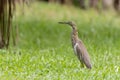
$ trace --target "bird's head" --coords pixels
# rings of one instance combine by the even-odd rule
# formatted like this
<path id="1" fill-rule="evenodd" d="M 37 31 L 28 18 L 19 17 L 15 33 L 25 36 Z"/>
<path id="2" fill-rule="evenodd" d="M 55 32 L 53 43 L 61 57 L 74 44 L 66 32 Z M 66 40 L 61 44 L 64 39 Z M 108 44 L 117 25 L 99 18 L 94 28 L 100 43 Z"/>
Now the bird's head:
<path id="1" fill-rule="evenodd" d="M 66 22 L 58 22 L 61 24 L 67 24 L 71 26 L 75 26 L 76 25 L 73 21 L 70 21 Z"/>
<path id="2" fill-rule="evenodd" d="M 66 24 L 70 25 L 73 29 L 76 29 L 75 25 L 76 27 L 76 25 L 73 21 L 69 21 L 67 22 L 58 22 L 61 24 Z"/>

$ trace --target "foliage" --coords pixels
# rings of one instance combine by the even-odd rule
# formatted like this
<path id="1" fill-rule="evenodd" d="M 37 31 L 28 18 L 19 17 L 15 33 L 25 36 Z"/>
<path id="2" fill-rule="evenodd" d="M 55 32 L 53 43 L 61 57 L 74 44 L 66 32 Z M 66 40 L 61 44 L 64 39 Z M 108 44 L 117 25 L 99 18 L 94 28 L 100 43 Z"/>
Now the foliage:
<path id="1" fill-rule="evenodd" d="M 18 47 L 9 49 L 9 51 L 4 50 L 0 50 L 0 79 L 3 80 L 16 80 L 14 79 L 21 80 L 104 80 L 119 80 L 120 76 L 119 74 L 120 72 L 120 55 L 119 57 L 120 49 L 120 26 L 119 28 L 120 22 L 120 18 L 114 13 L 109 12 L 110 14 L 103 12 L 99 13 L 94 11 L 83 11 L 79 9 L 72 7 L 63 6 L 43 3 L 33 3 L 29 8 L 27 7 L 24 8 L 24 16 L 21 12 L 21 8 L 17 5 L 17 14 L 16 12 L 17 21 L 14 21 L 15 24 L 18 23 L 20 30 L 19 36 L 20 36 Z M 93 66 L 92 70 L 89 70 L 85 68 L 81 68 L 78 60 L 74 54 L 71 45 L 70 38 L 70 34 L 71 30 L 69 26 L 57 24 L 59 23 L 56 22 L 61 21 L 69 21 L 67 20 L 71 20 L 76 22 L 78 27 L 79 35 L 79 36 L 83 41 L 87 48 L 91 58 Z"/>

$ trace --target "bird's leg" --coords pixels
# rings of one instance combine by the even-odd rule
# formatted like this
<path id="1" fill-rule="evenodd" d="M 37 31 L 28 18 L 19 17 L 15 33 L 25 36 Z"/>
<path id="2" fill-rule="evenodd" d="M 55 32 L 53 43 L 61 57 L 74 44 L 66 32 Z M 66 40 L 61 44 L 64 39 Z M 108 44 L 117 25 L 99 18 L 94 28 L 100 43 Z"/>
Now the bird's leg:
<path id="1" fill-rule="evenodd" d="M 84 64 L 82 63 L 81 62 L 81 67 L 84 68 Z"/>
<path id="2" fill-rule="evenodd" d="M 77 55 L 78 58 L 81 64 L 80 66 L 83 68 L 84 68 L 84 64 L 79 55 Z"/>
<path id="3" fill-rule="evenodd" d="M 81 68 L 84 68 L 84 63 L 81 61 L 80 60 L 81 64 Z"/>

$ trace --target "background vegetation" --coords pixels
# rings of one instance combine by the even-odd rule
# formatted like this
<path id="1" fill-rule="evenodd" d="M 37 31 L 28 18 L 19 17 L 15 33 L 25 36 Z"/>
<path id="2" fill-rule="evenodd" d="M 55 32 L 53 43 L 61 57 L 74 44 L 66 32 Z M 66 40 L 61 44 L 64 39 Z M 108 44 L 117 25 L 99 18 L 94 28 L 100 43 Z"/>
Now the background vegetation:
<path id="1" fill-rule="evenodd" d="M 16 12 L 13 18 L 13 25 L 18 25 L 19 29 L 19 37 L 17 46 L 15 47 L 9 46 L 11 47 L 7 50 L 4 49 L 0 50 L 0 79 L 3 80 L 57 80 L 111 80 L 119 80 L 120 76 L 119 74 L 120 72 L 120 65 L 119 67 L 120 61 L 120 50 L 120 36 L 120 16 L 114 12 L 112 11 L 104 12 L 100 12 L 92 10 L 83 11 L 78 8 L 71 6 L 62 6 L 58 4 L 51 3 L 51 4 L 40 2 L 42 3 L 32 3 L 29 8 L 25 6 L 24 9 L 18 6 L 16 8 Z M 70 35 L 71 30 L 69 26 L 63 25 L 58 24 L 58 21 L 72 21 L 76 22 L 77 26 L 78 26 L 79 36 L 83 41 L 87 48 L 90 55 L 93 67 L 92 70 L 88 70 L 85 68 L 81 68 L 78 60 L 74 54 L 71 46 Z"/>

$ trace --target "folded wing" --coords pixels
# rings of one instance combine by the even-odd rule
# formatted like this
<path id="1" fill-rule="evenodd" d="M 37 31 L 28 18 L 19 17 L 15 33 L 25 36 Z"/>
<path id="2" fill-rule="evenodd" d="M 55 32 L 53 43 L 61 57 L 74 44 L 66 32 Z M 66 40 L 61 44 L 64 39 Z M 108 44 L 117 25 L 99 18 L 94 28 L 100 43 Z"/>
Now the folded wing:
<path id="1" fill-rule="evenodd" d="M 78 41 L 77 44 L 79 45 L 76 46 L 76 50 L 78 57 L 79 60 L 83 62 L 86 66 L 86 67 L 91 69 L 92 67 L 91 63 L 90 62 L 90 58 L 88 53 L 87 50 L 82 42 L 83 41 Z"/>

